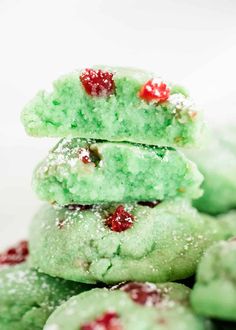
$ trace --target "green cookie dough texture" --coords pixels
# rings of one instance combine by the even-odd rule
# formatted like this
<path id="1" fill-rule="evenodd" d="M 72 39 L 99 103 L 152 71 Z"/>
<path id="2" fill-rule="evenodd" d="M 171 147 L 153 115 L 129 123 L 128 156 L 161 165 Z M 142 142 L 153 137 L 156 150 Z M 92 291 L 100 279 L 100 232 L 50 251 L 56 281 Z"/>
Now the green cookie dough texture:
<path id="1" fill-rule="evenodd" d="M 200 262 L 197 274 L 197 281 L 191 295 L 191 302 L 194 309 L 198 314 L 207 316 L 219 319 L 236 321 L 236 239 L 225 242 L 219 242 L 208 249 L 206 253 Z"/>
<path id="2" fill-rule="evenodd" d="M 0 330 L 41 330 L 50 314 L 51 314 L 56 307 L 74 295 L 89 289 L 90 286 L 57 278 L 51 278 L 50 276 L 40 273 L 35 270 L 30 269 L 26 263 L 23 264 L 2 269 L 0 272 Z"/>
<path id="3" fill-rule="evenodd" d="M 171 198 L 178 196 L 186 196 L 189 198 L 195 198 L 200 196 L 202 192 L 199 187 L 203 179 L 195 164 L 190 161 L 181 153 L 171 148 L 166 148 L 150 147 L 142 145 L 136 145 L 128 143 L 116 143 L 91 140 L 82 140 L 75 138 L 70 139 L 63 139 L 59 143 L 49 154 L 47 158 L 38 166 L 34 174 L 33 185 L 36 192 L 41 199 L 51 202 L 56 202 L 61 205 L 72 204 L 70 203 L 89 204 L 115 202 L 126 202 L 160 200 Z M 89 163 L 82 161 L 80 154 L 81 149 L 83 154 L 87 152 L 91 153 L 91 158 L 95 157 L 95 160 Z"/>
<path id="4" fill-rule="evenodd" d="M 192 313 L 191 309 L 172 299 L 165 299 L 165 301 L 157 306 L 143 306 L 132 301 L 128 294 L 119 290 L 110 291 L 106 289 L 94 289 L 92 291 L 75 296 L 63 304 L 51 315 L 46 324 L 44 330 L 79 330 L 83 325 L 96 319 L 108 311 L 115 312 L 118 316 L 121 329 L 130 330 L 190 330 L 203 330 L 208 328 L 204 320 Z M 185 287 L 179 284 L 167 284 L 167 290 L 171 290 L 183 294 L 188 298 L 188 294 Z"/>
<path id="5" fill-rule="evenodd" d="M 33 266 L 50 275 L 87 283 L 103 282 L 108 283 L 118 283 L 124 281 L 139 281 L 162 282 L 186 278 L 194 274 L 200 258 L 209 245 L 216 240 L 224 239 L 225 233 L 220 226 L 218 221 L 214 221 L 211 217 L 203 217 L 194 210 L 188 201 L 179 199 L 180 200 L 165 201 L 153 208 L 134 204 L 124 205 L 126 210 L 135 217 L 132 227 L 122 232 L 112 231 L 106 224 L 107 217 L 114 212 L 117 205 L 101 206 L 95 206 L 90 210 L 72 210 L 65 208 L 45 205 L 36 215 L 31 225 L 30 240 L 31 262 Z"/>
<path id="6" fill-rule="evenodd" d="M 186 153 L 187 156 L 196 163 L 200 171 L 204 177 L 204 181 L 202 185 L 204 193 L 202 197 L 194 202 L 194 206 L 201 211 L 210 214 L 217 214 L 226 212 L 236 207 L 236 150 L 236 128 L 231 126 L 223 129 L 214 131 L 203 149 L 195 150 Z"/>
<path id="7" fill-rule="evenodd" d="M 197 111 L 195 106 L 183 89 L 177 86 L 170 86 L 171 94 L 168 100 L 164 103 L 146 102 L 137 95 L 141 88 L 148 80 L 154 78 L 153 74 L 138 70 L 126 68 L 106 68 L 102 69 L 114 73 L 115 92 L 107 97 L 92 97 L 87 94 L 80 80 L 81 71 L 76 71 L 62 77 L 54 83 L 52 93 L 41 91 L 35 97 L 24 109 L 22 115 L 22 121 L 28 134 L 35 136 L 66 137 L 71 136 L 83 138 L 90 138 L 114 141 L 125 141 L 164 146 L 184 146 L 198 142 L 202 134 L 203 122 L 201 116 Z"/>

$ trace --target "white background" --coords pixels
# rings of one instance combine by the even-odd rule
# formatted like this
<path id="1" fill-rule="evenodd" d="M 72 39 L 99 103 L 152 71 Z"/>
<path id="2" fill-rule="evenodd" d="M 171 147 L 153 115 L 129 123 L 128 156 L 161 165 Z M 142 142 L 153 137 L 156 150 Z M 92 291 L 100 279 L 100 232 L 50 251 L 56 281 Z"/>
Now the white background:
<path id="1" fill-rule="evenodd" d="M 35 94 L 38 89 L 50 87 L 50 82 L 61 74 L 80 67 L 88 67 L 95 64 L 102 64 L 132 66 L 153 70 L 167 79 L 186 85 L 197 102 L 205 109 L 207 119 L 211 122 L 231 121 L 236 111 L 236 0 L 124 0 L 81 0 L 0 0 L 0 177 L 0 248 L 17 240 L 27 236 L 27 224 L 40 203 L 33 194 L 30 186 L 32 171 L 36 163 L 46 155 L 48 148 L 54 144 L 55 140 L 39 139 L 27 137 L 20 123 L 19 117 L 22 106 Z"/>

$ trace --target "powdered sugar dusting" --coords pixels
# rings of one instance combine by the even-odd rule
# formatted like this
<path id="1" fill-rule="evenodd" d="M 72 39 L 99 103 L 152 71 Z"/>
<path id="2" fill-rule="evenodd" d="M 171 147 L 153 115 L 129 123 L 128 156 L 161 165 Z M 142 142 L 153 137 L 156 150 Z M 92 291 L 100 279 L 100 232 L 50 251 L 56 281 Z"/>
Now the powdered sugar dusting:
<path id="1" fill-rule="evenodd" d="M 194 102 L 191 98 L 187 97 L 180 93 L 175 93 L 177 94 L 173 94 L 169 97 L 168 101 L 171 106 L 173 106 L 172 112 L 176 117 L 179 121 L 185 123 L 186 119 L 185 117 L 183 116 L 187 114 L 190 118 L 194 119 L 196 117 L 197 111 L 196 106 Z"/>

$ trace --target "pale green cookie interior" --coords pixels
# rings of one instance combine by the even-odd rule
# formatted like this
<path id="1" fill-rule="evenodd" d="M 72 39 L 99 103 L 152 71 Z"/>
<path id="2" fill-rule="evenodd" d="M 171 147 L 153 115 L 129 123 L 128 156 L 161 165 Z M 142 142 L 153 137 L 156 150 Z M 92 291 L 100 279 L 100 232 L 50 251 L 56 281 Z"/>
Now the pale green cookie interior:
<path id="1" fill-rule="evenodd" d="M 197 275 L 197 281 L 191 295 L 191 302 L 195 311 L 201 315 L 226 320 L 236 321 L 236 239 L 225 242 L 219 242 L 207 250 L 199 265 Z"/>
<path id="2" fill-rule="evenodd" d="M 193 205 L 201 211 L 212 214 L 217 214 L 226 212 L 236 207 L 236 150 L 236 128 L 233 126 L 228 126 L 223 129 L 217 129 L 211 133 L 211 136 L 202 149 L 198 150 L 197 149 L 186 153 L 187 156 L 196 163 L 200 171 L 204 175 L 204 180 L 202 186 L 204 193 L 202 197 L 194 202 Z"/>
<path id="3" fill-rule="evenodd" d="M 87 293 L 83 293 L 72 298 L 57 309 L 48 320 L 44 330 L 50 330 L 55 329 L 60 330 L 64 330 L 68 329 L 73 330 L 78 330 L 83 324 L 91 321 L 102 315 L 107 311 L 113 311 L 117 313 L 122 327 L 126 330 L 162 330 L 166 329 L 171 330 L 206 330 L 205 323 L 200 317 L 194 316 L 190 309 L 177 303 L 173 300 L 169 300 L 157 307 L 143 306 L 136 303 L 131 300 L 127 293 L 118 290 L 114 291 L 109 291 L 105 289 L 95 289 Z M 175 291 L 182 290 L 182 288 L 173 287 Z"/>
<path id="4" fill-rule="evenodd" d="M 38 272 L 29 268 L 27 264 L 23 264 L 9 267 L 0 271 L 0 330 L 42 330 L 47 319 L 54 309 L 72 296 L 90 288 L 89 286 L 82 284 L 57 278 L 52 278 L 49 276 Z"/>
<path id="5" fill-rule="evenodd" d="M 132 204 L 125 205 L 127 211 L 131 213 L 135 219 L 132 227 L 120 233 L 112 231 L 105 224 L 105 220 L 114 210 L 117 205 L 101 206 L 94 206 L 92 210 L 76 211 L 71 211 L 65 208 L 58 208 L 45 205 L 36 215 L 31 226 L 30 237 L 31 262 L 33 266 L 48 274 L 72 280 L 90 283 L 101 281 L 107 283 L 116 283 L 129 280 L 138 281 L 163 282 L 186 278 L 194 274 L 199 260 L 205 250 L 216 240 L 224 238 L 225 234 L 222 230 L 218 222 L 209 217 L 202 217 L 191 207 L 189 201 L 179 200 L 165 201 L 153 208 Z"/>
<path id="6" fill-rule="evenodd" d="M 202 129 L 203 125 L 201 115 L 197 112 L 196 108 L 183 89 L 177 86 L 171 86 L 171 95 L 166 102 L 158 104 L 141 100 L 138 95 L 139 90 L 154 75 L 140 70 L 124 68 L 102 68 L 114 73 L 115 93 L 107 97 L 92 97 L 86 93 L 80 81 L 81 71 L 76 71 L 60 78 L 54 82 L 52 92 L 41 91 L 25 107 L 22 114 L 22 121 L 28 134 L 35 136 L 48 136 L 65 137 L 72 136 L 84 138 L 102 139 L 112 141 L 125 141 L 142 143 L 151 145 L 168 146 L 183 146 L 199 142 L 202 135 Z"/>
<path id="7" fill-rule="evenodd" d="M 41 199 L 51 202 L 56 202 L 61 205 L 74 203 L 83 204 L 91 204 L 113 202 L 126 202 L 160 200 L 173 198 L 177 196 L 191 198 L 196 198 L 200 196 L 202 192 L 199 187 L 202 181 L 202 176 L 195 165 L 185 157 L 182 153 L 171 148 L 162 148 L 126 143 L 116 143 L 91 140 L 83 140 L 74 138 L 61 140 L 57 146 L 51 151 L 47 157 L 37 168 L 34 174 L 33 181 L 33 185 L 36 192 Z M 95 165 L 94 163 L 84 164 L 79 157 L 79 148 L 88 148 L 101 157 L 99 163 Z"/>

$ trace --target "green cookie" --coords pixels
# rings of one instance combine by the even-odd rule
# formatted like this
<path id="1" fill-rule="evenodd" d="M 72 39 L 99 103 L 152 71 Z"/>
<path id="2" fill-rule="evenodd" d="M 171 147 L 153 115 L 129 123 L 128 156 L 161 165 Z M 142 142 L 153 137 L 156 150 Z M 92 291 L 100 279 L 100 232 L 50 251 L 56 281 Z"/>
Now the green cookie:
<path id="1" fill-rule="evenodd" d="M 194 287 L 191 297 L 192 306 L 197 313 L 201 315 L 205 315 L 214 318 L 219 319 L 236 321 L 236 239 L 225 242 L 219 242 L 208 249 L 206 253 L 200 262 L 197 274 L 197 281 Z"/>
<path id="2" fill-rule="evenodd" d="M 217 214 L 229 211 L 231 209 L 236 208 L 236 133 L 236 129 L 233 127 L 226 127 L 226 128 L 212 132 L 212 135 L 204 148 L 200 150 L 194 150 L 186 155 L 196 163 L 200 171 L 204 177 L 204 181 L 202 186 L 204 193 L 202 197 L 194 202 L 194 206 L 203 212 L 211 214 Z"/>
<path id="3" fill-rule="evenodd" d="M 205 321 L 199 317 L 195 316 L 189 307 L 175 299 L 174 295 L 182 295 L 185 299 L 185 304 L 188 300 L 189 290 L 181 284 L 171 283 L 162 285 L 158 285 L 147 283 L 145 284 L 129 283 L 119 290 L 95 289 L 87 293 L 83 293 L 72 298 L 63 304 L 51 315 L 46 324 L 44 330 L 85 330 L 89 329 L 144 330 L 200 330 L 209 329 Z M 136 289 L 127 290 L 127 286 L 132 287 L 136 286 Z M 168 293 L 172 291 L 172 297 Z"/>
<path id="4" fill-rule="evenodd" d="M 236 236 L 236 211 L 233 210 L 225 214 L 219 215 L 215 218 L 218 222 L 219 226 L 220 224 L 222 234 L 224 235 L 221 237 L 225 240 L 229 240 L 228 239 L 233 237 Z"/>
<path id="5" fill-rule="evenodd" d="M 31 262 L 33 266 L 50 275 L 87 283 L 94 283 L 100 281 L 107 283 L 116 283 L 124 281 L 142 281 L 161 282 L 187 278 L 194 274 L 199 260 L 203 253 L 215 240 L 224 238 L 225 234 L 218 222 L 209 217 L 202 217 L 193 209 L 187 200 L 179 200 L 165 201 L 154 207 L 149 203 L 151 207 L 134 204 L 124 205 L 94 206 L 90 209 L 86 206 L 70 206 L 66 208 L 62 208 L 45 205 L 36 215 L 31 226 L 30 235 L 30 242 Z"/>
<path id="6" fill-rule="evenodd" d="M 39 273 L 36 271 L 29 268 L 26 263 L 0 270 L 0 330 L 41 330 L 49 316 L 58 305 L 72 296 L 90 288 L 89 286 L 57 278 L 52 278 L 47 275 Z"/>
<path id="7" fill-rule="evenodd" d="M 76 71 L 62 77 L 54 83 L 52 93 L 41 91 L 35 97 L 24 109 L 22 115 L 22 120 L 28 134 L 35 136 L 44 136 L 65 137 L 72 136 L 84 138 L 102 139 L 112 141 L 125 141 L 164 146 L 184 146 L 198 142 L 202 134 L 203 121 L 195 106 L 182 88 L 175 86 L 168 86 L 162 83 L 160 79 L 154 79 L 154 75 L 140 70 L 125 68 L 112 68 L 108 67 L 101 70 Z"/>
<path id="8" fill-rule="evenodd" d="M 202 181 L 202 176 L 192 162 L 187 160 L 183 154 L 171 148 L 166 148 L 150 147 L 142 145 L 136 145 L 128 143 L 116 143 L 91 140 L 82 140 L 74 138 L 61 140 L 57 146 L 50 152 L 48 156 L 37 168 L 34 174 L 33 184 L 35 190 L 40 198 L 52 202 L 56 202 L 61 205 L 74 203 L 85 204 L 91 204 L 113 202 L 126 202 L 160 200 L 171 198 L 178 196 L 186 196 L 189 198 L 195 198 L 200 196 L 202 192 L 199 187 Z"/>

